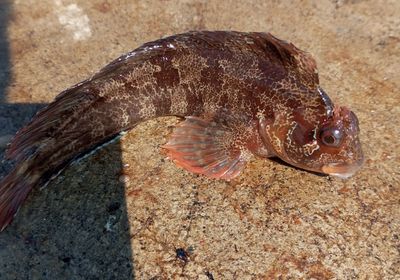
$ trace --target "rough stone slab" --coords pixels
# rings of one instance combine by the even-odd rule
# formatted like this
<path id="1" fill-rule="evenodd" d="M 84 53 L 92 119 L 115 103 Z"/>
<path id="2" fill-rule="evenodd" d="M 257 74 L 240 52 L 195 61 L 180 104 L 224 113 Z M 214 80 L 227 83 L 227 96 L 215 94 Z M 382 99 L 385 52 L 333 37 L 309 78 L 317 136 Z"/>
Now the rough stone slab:
<path id="1" fill-rule="evenodd" d="M 319 66 L 321 84 L 336 103 L 349 105 L 360 118 L 361 137 L 367 160 L 362 171 L 349 180 L 318 176 L 271 161 L 253 160 L 239 178 L 231 182 L 212 180 L 185 172 L 168 161 L 160 148 L 178 118 L 163 118 L 141 124 L 121 139 L 67 169 L 44 189 L 34 191 L 11 226 L 0 234 L 0 279 L 130 279 L 234 279 L 398 279 L 400 272 L 400 141 L 400 105 L 400 63 L 400 2 L 395 0 L 337 1 L 165 1 L 55 0 L 2 0 L 0 4 L 0 126 L 1 136 L 12 134 L 38 108 L 49 102 L 63 89 L 87 77 L 111 60 L 147 41 L 171 34 L 197 29 L 230 29 L 244 31 L 268 31 L 299 46 L 313 54 Z M 0 171 L 4 174 L 8 168 L 2 165 Z"/>

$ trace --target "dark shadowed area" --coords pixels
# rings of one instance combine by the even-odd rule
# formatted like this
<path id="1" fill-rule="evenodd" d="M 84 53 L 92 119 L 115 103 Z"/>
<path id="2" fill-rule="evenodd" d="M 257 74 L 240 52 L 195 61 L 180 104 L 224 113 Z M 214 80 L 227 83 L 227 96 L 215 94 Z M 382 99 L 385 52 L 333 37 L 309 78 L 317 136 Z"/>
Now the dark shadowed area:
<path id="1" fill-rule="evenodd" d="M 0 280 L 13 279 L 131 279 L 133 275 L 133 264 L 124 190 L 124 185 L 118 181 L 119 173 L 122 167 L 119 141 L 109 146 L 107 155 L 103 157 L 104 152 L 98 153 L 90 158 L 91 170 L 62 173 L 56 181 L 64 181 L 68 188 L 54 187 L 34 190 L 19 212 L 15 222 L 0 234 Z M 8 103 L 7 95 L 12 84 L 12 68 L 10 62 L 10 50 L 7 25 L 15 14 L 9 1 L 0 0 L 0 160 L 3 160 L 6 145 L 17 130 L 27 123 L 38 110 L 46 105 L 45 103 Z M 0 167 L 0 179 L 12 168 L 12 162 L 2 161 Z M 88 185 L 80 183 L 89 177 L 92 183 Z"/>
<path id="2" fill-rule="evenodd" d="M 2 0 L 0 3 L 0 160 L 2 160 L 6 146 L 18 129 L 28 122 L 31 118 L 40 108 L 44 107 L 44 104 L 11 104 L 7 103 L 7 91 L 12 82 L 12 71 L 10 63 L 10 53 L 7 32 L 7 26 L 12 14 L 12 8 L 10 2 L 7 0 Z M 0 166 L 0 178 L 4 176 L 11 168 L 12 164 L 8 162 L 2 162 Z"/>

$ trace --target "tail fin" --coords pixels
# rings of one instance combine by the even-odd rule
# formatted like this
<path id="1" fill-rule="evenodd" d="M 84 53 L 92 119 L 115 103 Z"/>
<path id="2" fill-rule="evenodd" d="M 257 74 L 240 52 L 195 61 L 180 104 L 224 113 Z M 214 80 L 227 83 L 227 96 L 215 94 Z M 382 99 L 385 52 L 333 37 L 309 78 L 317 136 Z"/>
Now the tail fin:
<path id="1" fill-rule="evenodd" d="M 54 138 L 52 134 L 62 130 L 74 118 L 66 118 L 75 112 L 73 111 L 84 110 L 93 102 L 94 95 L 81 90 L 85 83 L 81 83 L 61 93 L 50 105 L 43 109 L 32 119 L 30 123 L 19 131 L 14 138 L 5 154 L 5 158 L 13 160 L 17 167 L 9 174 L 0 181 L 0 232 L 10 223 L 29 193 L 39 182 L 43 174 L 54 169 L 56 171 L 61 164 L 57 162 L 45 162 L 44 160 L 66 142 L 60 141 L 59 146 L 53 144 L 59 140 Z M 59 160 L 62 163 L 67 162 L 69 158 Z M 66 141 L 70 139 L 63 139 Z"/>
<path id="2" fill-rule="evenodd" d="M 26 172 L 26 168 L 23 163 L 22 166 L 16 168 L 1 181 L 0 182 L 0 232 L 4 230 L 6 226 L 10 223 L 17 212 L 19 208 L 26 198 L 29 193 L 39 180 L 39 176 L 32 175 Z"/>
<path id="3" fill-rule="evenodd" d="M 93 94 L 84 92 L 82 88 L 85 84 L 79 84 L 63 92 L 51 103 L 36 114 L 29 124 L 19 130 L 11 142 L 6 152 L 5 157 L 7 159 L 11 159 L 18 162 L 24 160 L 28 153 L 33 153 L 38 147 L 43 144 L 43 141 L 52 137 L 54 133 L 63 129 L 72 120 L 71 116 L 75 113 L 77 115 L 83 111 L 94 102 L 95 97 Z"/>

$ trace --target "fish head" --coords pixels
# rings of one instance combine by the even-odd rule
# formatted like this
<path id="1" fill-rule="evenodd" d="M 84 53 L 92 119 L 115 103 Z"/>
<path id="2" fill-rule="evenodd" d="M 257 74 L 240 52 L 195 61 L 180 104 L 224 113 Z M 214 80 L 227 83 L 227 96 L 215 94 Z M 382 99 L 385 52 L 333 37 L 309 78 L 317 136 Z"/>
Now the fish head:
<path id="1" fill-rule="evenodd" d="M 358 118 L 352 111 L 345 107 L 340 107 L 334 109 L 332 118 L 323 124 L 319 130 L 317 141 L 319 142 L 320 148 L 318 159 L 320 162 L 319 168 L 322 173 L 328 174 L 343 178 L 347 178 L 351 176 L 360 169 L 364 161 L 364 156 L 359 138 L 360 131 Z"/>
<path id="2" fill-rule="evenodd" d="M 265 141 L 274 154 L 286 162 L 299 168 L 319 173 L 327 174 L 343 178 L 347 178 L 351 176 L 360 169 L 364 161 L 364 157 L 359 138 L 359 123 L 357 117 L 352 111 L 345 107 L 334 107 L 332 115 L 313 126 L 304 121 L 304 118 L 300 116 L 293 118 L 292 122 L 285 128 L 281 126 L 277 126 L 274 131 L 270 131 L 265 135 L 270 135 L 269 141 Z M 271 125 L 270 130 L 274 129 Z M 274 141 L 274 138 L 279 140 Z"/>

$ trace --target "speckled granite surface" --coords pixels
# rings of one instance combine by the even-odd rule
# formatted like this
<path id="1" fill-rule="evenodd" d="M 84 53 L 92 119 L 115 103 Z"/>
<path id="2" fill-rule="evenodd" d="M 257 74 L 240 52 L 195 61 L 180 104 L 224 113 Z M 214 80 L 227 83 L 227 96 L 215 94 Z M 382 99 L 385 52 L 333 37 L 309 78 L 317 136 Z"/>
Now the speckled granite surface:
<path id="1" fill-rule="evenodd" d="M 177 119 L 165 118 L 143 123 L 121 139 L 67 169 L 45 189 L 34 191 L 11 226 L 0 234 L 0 279 L 168 279 L 400 279 L 400 149 L 398 137 L 400 133 L 400 63 L 400 1 L 395 1 L 214 1 L 10 0 L 0 0 L 0 138 L 12 134 L 38 108 L 51 101 L 59 91 L 87 77 L 112 59 L 144 42 L 166 35 L 196 29 L 231 29 L 245 31 L 268 31 L 312 53 L 318 62 L 321 84 L 336 102 L 350 106 L 359 115 L 362 139 L 367 160 L 362 171 L 349 180 L 318 176 L 271 161 L 253 160 L 238 179 L 228 182 L 207 179 L 181 170 L 166 159 L 160 148 Z M 3 174 L 9 168 L 4 163 L 0 170 Z"/>

